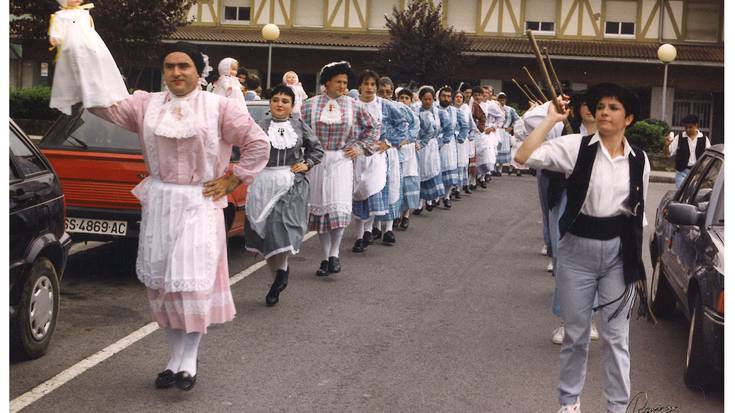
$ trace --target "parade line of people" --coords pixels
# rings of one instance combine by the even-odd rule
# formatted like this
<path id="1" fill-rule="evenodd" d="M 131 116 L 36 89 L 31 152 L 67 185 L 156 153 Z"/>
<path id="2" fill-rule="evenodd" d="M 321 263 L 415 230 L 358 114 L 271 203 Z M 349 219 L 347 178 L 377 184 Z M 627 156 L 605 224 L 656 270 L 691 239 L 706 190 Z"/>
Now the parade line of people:
<path id="1" fill-rule="evenodd" d="M 246 212 L 245 246 L 265 258 L 274 278 L 265 303 L 274 306 L 289 283 L 289 257 L 299 252 L 306 230 L 317 231 L 323 257 L 315 275 L 323 277 L 341 272 L 340 247 L 346 229 L 353 222 L 357 230 L 352 252 L 359 255 L 373 244 L 398 245 L 395 229 L 408 230 L 411 217 L 438 208 L 452 209 L 452 202 L 486 186 L 504 167 L 519 172 L 528 166 L 549 173 L 548 184 L 538 190 L 550 213 L 544 213 L 556 282 L 553 310 L 563 321 L 559 394 L 562 413 L 579 413 L 594 311 L 601 313 L 600 335 L 604 346 L 605 393 L 609 412 L 623 412 L 630 396 L 628 336 L 629 315 L 645 275 L 641 259 L 643 212 L 650 167 L 645 153 L 629 145 L 623 132 L 639 115 L 638 97 L 618 85 L 602 84 L 578 96 L 531 107 L 521 118 L 491 87 L 420 87 L 417 91 L 394 87 L 392 80 L 367 69 L 356 77 L 348 61 L 326 64 L 318 75 L 322 93 L 308 99 L 293 72 L 286 73 L 283 83 L 263 93 L 269 101 L 269 115 L 256 123 L 248 112 L 238 77 L 238 62 L 228 57 L 220 62 L 212 93 L 201 90 L 211 66 L 199 47 L 185 42 L 167 44 L 161 60 L 166 91 L 152 93 L 137 91 L 131 95 L 121 92 L 118 82 L 103 82 L 114 62 L 101 41 L 97 52 L 75 47 L 73 38 L 61 39 L 68 28 L 51 37 L 61 47 L 59 68 L 53 82 L 52 104 L 67 110 L 79 102 L 93 113 L 139 135 L 149 175 L 132 190 L 142 205 L 136 272 L 146 288 L 151 311 L 170 345 L 170 357 L 154 381 L 157 388 L 193 389 L 197 380 L 197 359 L 200 342 L 210 325 L 232 321 L 236 312 L 229 285 L 223 210 L 227 195 L 242 183 L 249 184 Z M 63 11 L 81 23 L 87 10 L 72 0 Z M 240 150 L 240 160 L 226 173 L 233 146 Z M 570 119 L 576 133 L 561 136 L 561 124 Z M 69 24 L 60 14 L 57 24 Z M 350 82 L 359 87 L 348 91 Z"/>

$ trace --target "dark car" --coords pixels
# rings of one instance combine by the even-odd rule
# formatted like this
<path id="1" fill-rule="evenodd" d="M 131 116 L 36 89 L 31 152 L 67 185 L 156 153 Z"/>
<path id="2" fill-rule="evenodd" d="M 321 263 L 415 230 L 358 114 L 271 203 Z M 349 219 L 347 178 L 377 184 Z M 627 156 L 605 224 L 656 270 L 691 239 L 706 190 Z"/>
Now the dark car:
<path id="1" fill-rule="evenodd" d="M 50 160 L 60 177 L 65 195 L 67 208 L 66 229 L 75 241 L 119 241 L 124 240 L 137 242 L 142 207 L 131 191 L 148 173 L 143 157 L 139 137 L 135 134 L 84 110 L 76 109 L 71 116 L 61 115 L 51 127 L 39 144 L 45 156 Z M 224 212 L 226 228 L 229 236 L 241 235 L 244 231 L 245 219 L 244 210 L 248 186 L 241 184 L 228 197 L 228 206 Z M 250 113 L 256 121 L 263 117 L 268 107 L 266 102 L 252 102 L 248 106 Z M 239 151 L 233 151 L 232 163 L 239 159 Z"/>
<path id="2" fill-rule="evenodd" d="M 11 347 L 27 358 L 36 358 L 45 354 L 55 328 L 59 307 L 59 284 L 64 272 L 71 240 L 64 228 L 64 197 L 57 175 L 49 162 L 14 122 L 10 120 L 9 146 L 10 152 L 9 178 L 10 246 L 10 331 Z"/>
<path id="3" fill-rule="evenodd" d="M 668 192 L 661 201 L 656 214 L 656 223 L 650 246 L 651 260 L 654 266 L 651 289 L 652 308 L 656 316 L 664 318 L 672 316 L 678 306 L 689 321 L 689 338 L 686 354 L 684 380 L 688 386 L 715 384 L 712 377 L 722 377 L 724 356 L 724 145 L 714 145 L 702 155 L 679 190 Z"/>

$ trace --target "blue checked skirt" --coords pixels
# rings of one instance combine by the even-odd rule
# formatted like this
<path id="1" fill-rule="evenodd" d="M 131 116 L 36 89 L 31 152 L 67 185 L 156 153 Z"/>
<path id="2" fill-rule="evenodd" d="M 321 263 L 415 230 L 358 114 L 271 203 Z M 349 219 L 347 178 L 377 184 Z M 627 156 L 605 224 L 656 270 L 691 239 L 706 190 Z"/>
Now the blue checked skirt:
<path id="1" fill-rule="evenodd" d="M 368 199 L 360 201 L 353 201 L 352 211 L 353 215 L 363 220 L 367 220 L 372 216 L 385 215 L 388 211 L 387 198 L 388 194 L 386 185 L 380 192 L 368 197 Z"/>
<path id="2" fill-rule="evenodd" d="M 442 180 L 445 187 L 449 187 L 457 185 L 460 183 L 459 173 L 457 168 L 452 170 L 442 172 Z"/>
<path id="3" fill-rule="evenodd" d="M 417 176 L 412 176 L 408 177 L 403 177 L 403 192 L 401 210 L 404 211 L 408 209 L 416 209 L 420 207 L 420 178 Z"/>
<path id="4" fill-rule="evenodd" d="M 442 174 L 440 174 L 430 179 L 425 181 L 421 181 L 420 186 L 420 198 L 428 201 L 432 201 L 441 198 L 445 196 L 445 192 L 444 185 L 442 179 Z"/>

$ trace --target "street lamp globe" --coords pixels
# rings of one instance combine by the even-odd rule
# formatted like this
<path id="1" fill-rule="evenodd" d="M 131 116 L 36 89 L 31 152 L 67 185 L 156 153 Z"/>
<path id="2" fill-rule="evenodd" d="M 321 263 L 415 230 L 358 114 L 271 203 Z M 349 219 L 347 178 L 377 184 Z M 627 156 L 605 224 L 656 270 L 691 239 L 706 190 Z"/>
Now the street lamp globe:
<path id="1" fill-rule="evenodd" d="M 659 60 L 664 63 L 669 63 L 675 60 L 677 56 L 676 48 L 672 45 L 667 43 L 668 44 L 663 44 L 658 48 L 657 55 Z"/>
<path id="2" fill-rule="evenodd" d="M 263 38 L 267 41 L 271 42 L 275 41 L 279 38 L 280 34 L 280 30 L 278 26 L 274 24 L 270 23 L 263 26 L 261 33 Z"/>

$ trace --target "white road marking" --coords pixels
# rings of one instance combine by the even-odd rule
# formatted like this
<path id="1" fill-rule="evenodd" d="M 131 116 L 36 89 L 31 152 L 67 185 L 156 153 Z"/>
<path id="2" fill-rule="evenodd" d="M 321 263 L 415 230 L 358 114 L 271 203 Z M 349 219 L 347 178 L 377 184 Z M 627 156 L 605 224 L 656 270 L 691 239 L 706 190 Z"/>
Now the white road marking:
<path id="1" fill-rule="evenodd" d="M 31 404 L 90 369 L 159 329 L 157 322 L 152 322 L 94 354 L 82 360 L 53 377 L 18 397 L 14 399 L 10 402 L 10 412 L 15 413 Z M 254 264 L 235 275 L 230 278 L 230 286 L 232 286 L 250 275 L 267 264 L 267 263 L 263 260 Z M 304 238 L 304 242 L 317 234 L 313 231 L 306 234 Z"/>

